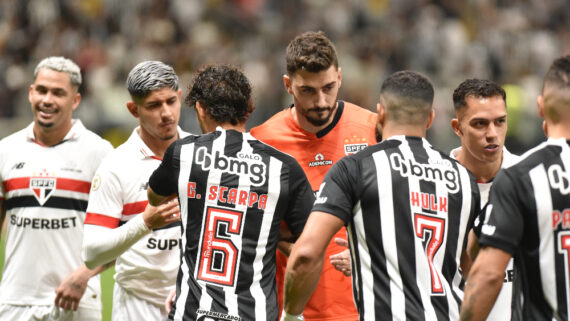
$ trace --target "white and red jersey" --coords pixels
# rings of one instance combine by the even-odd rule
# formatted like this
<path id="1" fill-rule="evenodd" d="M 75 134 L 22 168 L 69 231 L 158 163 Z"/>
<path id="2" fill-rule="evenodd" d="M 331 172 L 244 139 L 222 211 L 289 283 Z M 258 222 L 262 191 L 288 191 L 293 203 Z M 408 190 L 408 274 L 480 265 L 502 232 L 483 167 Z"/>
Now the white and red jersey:
<path id="1" fill-rule="evenodd" d="M 517 298 L 519 294 L 517 293 L 513 293 L 513 282 L 515 278 L 514 261 L 512 257 L 506 268 L 504 282 L 498 297 L 491 311 L 486 320 L 489 321 L 498 321 L 515 320 L 516 314 L 512 313 L 514 307 L 518 308 L 518 305 L 513 306 L 513 298 Z M 477 181 L 481 199 L 481 209 L 487 204 L 491 187 L 493 183 L 493 179 L 487 182 L 483 182 Z M 511 153 L 503 146 L 503 159 L 501 164 L 501 168 L 507 168 L 518 162 L 521 157 Z M 475 221 L 474 226 L 478 238 L 481 225 L 481 217 L 478 217 Z M 451 151 L 450 156 L 455 159 L 461 150 L 461 146 Z"/>
<path id="2" fill-rule="evenodd" d="M 86 229 L 90 229 L 92 225 L 114 229 L 136 217 L 143 212 L 148 203 L 147 196 L 148 179 L 154 170 L 160 165 L 161 161 L 146 145 L 139 136 L 137 127 L 126 142 L 120 146 L 107 157 L 103 161 L 94 178 L 85 222 Z M 117 257 L 115 265 L 115 281 L 123 288 L 137 297 L 157 305 L 162 306 L 171 289 L 174 288 L 177 273 L 180 262 L 180 224 L 176 223 L 150 232 Z M 178 129 L 181 138 L 190 135 Z M 98 234 L 86 233 L 87 238 Z M 91 242 L 87 239 L 83 242 Z"/>
<path id="3" fill-rule="evenodd" d="M 54 302 L 55 290 L 65 278 L 82 264 L 81 255 L 81 241 L 83 237 L 83 226 L 92 177 L 103 158 L 112 148 L 111 144 L 85 128 L 80 120 L 73 120 L 73 126 L 61 143 L 50 147 L 39 144 L 35 139 L 32 124 L 0 141 L 0 198 L 4 199 L 3 206 L 6 211 L 6 223 L 7 227 L 5 260 L 0 288 L 0 303 L 19 305 L 48 305 Z M 80 307 L 101 308 L 99 276 L 89 279 L 87 289 L 80 303 Z"/>

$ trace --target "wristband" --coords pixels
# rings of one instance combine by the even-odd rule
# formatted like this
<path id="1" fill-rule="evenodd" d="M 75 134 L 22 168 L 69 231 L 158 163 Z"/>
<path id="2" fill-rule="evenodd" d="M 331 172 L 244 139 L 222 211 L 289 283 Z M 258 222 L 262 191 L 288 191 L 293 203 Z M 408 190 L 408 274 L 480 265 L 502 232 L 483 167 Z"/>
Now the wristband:
<path id="1" fill-rule="evenodd" d="M 291 315 L 284 310 L 282 311 L 281 320 L 279 321 L 303 321 L 305 320 L 302 314 L 296 315 Z"/>

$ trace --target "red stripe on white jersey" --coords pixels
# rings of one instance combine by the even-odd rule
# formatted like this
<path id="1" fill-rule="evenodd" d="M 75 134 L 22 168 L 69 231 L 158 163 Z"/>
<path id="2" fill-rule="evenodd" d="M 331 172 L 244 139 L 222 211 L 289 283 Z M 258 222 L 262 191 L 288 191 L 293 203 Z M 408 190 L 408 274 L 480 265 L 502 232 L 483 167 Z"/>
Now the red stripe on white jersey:
<path id="1" fill-rule="evenodd" d="M 87 212 L 84 224 L 88 224 L 101 226 L 110 228 L 114 228 L 118 227 L 120 220 L 120 219 L 101 214 Z"/>
<path id="2" fill-rule="evenodd" d="M 138 201 L 140 202 L 129 203 L 124 205 L 123 208 L 122 214 L 125 215 L 133 215 L 143 213 L 148 203 L 148 201 Z"/>
<path id="3" fill-rule="evenodd" d="M 82 193 L 88 194 L 90 190 L 91 186 L 90 182 L 72 179 L 64 178 L 56 178 L 56 189 L 65 190 Z M 4 182 L 4 188 L 6 193 L 14 190 L 30 188 L 30 179 L 35 178 L 54 178 L 52 177 L 20 177 L 16 178 L 10 179 Z"/>

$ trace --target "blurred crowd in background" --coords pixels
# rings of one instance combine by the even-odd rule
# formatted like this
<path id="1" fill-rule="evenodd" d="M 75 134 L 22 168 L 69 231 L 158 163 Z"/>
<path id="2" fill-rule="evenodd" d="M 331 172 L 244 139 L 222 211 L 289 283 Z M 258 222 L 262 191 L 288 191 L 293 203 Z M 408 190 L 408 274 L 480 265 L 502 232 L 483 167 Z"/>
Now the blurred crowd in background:
<path id="1" fill-rule="evenodd" d="M 496 81 L 506 89 L 509 120 L 507 147 L 518 154 L 544 139 L 536 111 L 536 100 L 544 73 L 554 58 L 570 52 L 570 6 L 567 0 L 440 0 L 166 0 L 0 0 L 0 139 L 32 122 L 27 94 L 35 65 L 45 56 L 62 55 L 76 61 L 83 71 L 82 102 L 74 117 L 82 119 L 85 125 L 117 145 L 127 138 L 137 121 L 126 110 L 125 103 L 129 98 L 124 84 L 129 70 L 142 60 L 159 60 L 172 65 L 179 75 L 184 98 L 193 72 L 205 63 L 230 63 L 240 66 L 253 84 L 256 109 L 248 123 L 250 129 L 293 102 L 283 87 L 282 76 L 285 72 L 284 55 L 286 46 L 297 34 L 310 30 L 323 30 L 336 45 L 343 78 L 339 98 L 375 111 L 380 84 L 387 75 L 397 70 L 410 69 L 422 72 L 432 80 L 436 89 L 436 121 L 429 134 L 432 143 L 446 152 L 460 144 L 448 125 L 453 116 L 452 91 L 465 78 L 486 78 Z M 194 133 L 200 132 L 191 108 L 184 108 L 181 127 Z"/>

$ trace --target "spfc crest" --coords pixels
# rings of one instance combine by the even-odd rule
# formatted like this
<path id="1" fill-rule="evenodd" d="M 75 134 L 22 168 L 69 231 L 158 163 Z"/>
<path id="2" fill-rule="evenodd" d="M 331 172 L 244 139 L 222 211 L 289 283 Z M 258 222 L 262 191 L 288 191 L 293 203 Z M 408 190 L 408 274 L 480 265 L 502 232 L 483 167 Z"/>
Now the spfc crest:
<path id="1" fill-rule="evenodd" d="M 356 144 L 348 144 L 344 145 L 345 153 L 347 155 L 351 155 L 356 153 L 361 150 L 365 149 L 368 145 L 367 143 L 358 143 Z"/>
<path id="2" fill-rule="evenodd" d="M 52 194 L 56 187 L 56 177 L 31 177 L 30 180 L 30 189 L 32 190 L 35 197 L 38 201 L 42 207 Z"/>

